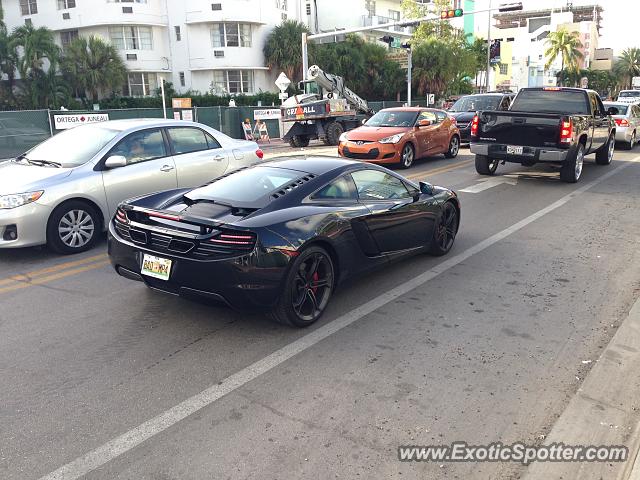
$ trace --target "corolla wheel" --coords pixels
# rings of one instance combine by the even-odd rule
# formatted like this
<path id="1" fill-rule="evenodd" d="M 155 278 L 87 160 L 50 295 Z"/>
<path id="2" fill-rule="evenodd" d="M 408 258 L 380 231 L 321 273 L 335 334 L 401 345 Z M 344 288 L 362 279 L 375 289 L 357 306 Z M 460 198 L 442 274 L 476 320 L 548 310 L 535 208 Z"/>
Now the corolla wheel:
<path id="1" fill-rule="evenodd" d="M 49 219 L 47 230 L 47 240 L 50 247 L 56 251 L 63 254 L 78 253 L 90 249 L 96 241 L 100 228 L 99 217 L 92 207 L 81 202 L 75 201 L 71 201 L 57 208 Z"/>
<path id="2" fill-rule="evenodd" d="M 631 150 L 635 147 L 636 143 L 636 134 L 635 130 L 632 134 L 629 144 L 629 150 Z"/>
<path id="3" fill-rule="evenodd" d="M 335 281 L 333 263 L 330 256 L 322 247 L 310 247 L 302 252 L 292 266 L 287 278 L 285 289 L 275 309 L 271 312 L 271 316 L 278 322 L 300 327 L 307 327 L 319 319 L 324 311 L 331 297 Z"/>
<path id="4" fill-rule="evenodd" d="M 401 158 L 401 164 L 402 168 L 408 168 L 412 165 L 415 155 L 413 147 L 410 143 L 406 143 L 402 149 Z"/>
<path id="5" fill-rule="evenodd" d="M 459 221 L 458 211 L 454 204 L 449 201 L 444 206 L 439 220 L 435 227 L 434 236 L 431 247 L 430 253 L 434 255 L 444 255 L 450 251 L 454 243 L 458 231 Z"/>

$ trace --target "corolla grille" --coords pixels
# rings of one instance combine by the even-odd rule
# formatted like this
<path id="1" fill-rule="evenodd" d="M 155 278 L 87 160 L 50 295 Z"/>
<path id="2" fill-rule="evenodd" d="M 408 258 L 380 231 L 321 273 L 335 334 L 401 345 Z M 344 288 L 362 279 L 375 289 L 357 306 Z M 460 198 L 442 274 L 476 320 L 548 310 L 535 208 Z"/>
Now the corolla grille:
<path id="1" fill-rule="evenodd" d="M 272 194 L 270 198 L 277 199 L 283 196 L 316 177 L 316 175 L 312 174 L 307 174 L 302 177 L 291 183 L 287 184 L 277 191 Z"/>

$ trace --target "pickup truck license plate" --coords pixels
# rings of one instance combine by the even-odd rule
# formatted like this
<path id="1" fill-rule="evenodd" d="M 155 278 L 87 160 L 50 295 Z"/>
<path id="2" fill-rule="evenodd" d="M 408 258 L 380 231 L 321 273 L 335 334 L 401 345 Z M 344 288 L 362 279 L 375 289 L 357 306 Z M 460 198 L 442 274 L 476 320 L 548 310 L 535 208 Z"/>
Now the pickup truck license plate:
<path id="1" fill-rule="evenodd" d="M 169 280 L 172 260 L 162 258 L 154 256 L 148 254 L 144 254 L 142 265 L 141 273 L 148 276 L 160 279 L 165 281 Z"/>
<path id="2" fill-rule="evenodd" d="M 521 146 L 507 146 L 506 148 L 507 154 L 523 155 L 523 147 Z"/>

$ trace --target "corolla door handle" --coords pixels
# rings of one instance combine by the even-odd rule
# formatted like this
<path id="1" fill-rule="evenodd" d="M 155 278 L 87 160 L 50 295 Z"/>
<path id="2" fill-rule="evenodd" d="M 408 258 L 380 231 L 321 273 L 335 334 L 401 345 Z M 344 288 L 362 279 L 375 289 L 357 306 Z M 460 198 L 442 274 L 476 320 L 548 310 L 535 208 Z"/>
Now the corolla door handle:
<path id="1" fill-rule="evenodd" d="M 216 161 L 222 161 L 226 158 L 222 155 L 218 155 L 213 158 Z"/>
<path id="2" fill-rule="evenodd" d="M 165 172 L 169 172 L 175 169 L 174 168 L 174 167 L 169 165 L 165 165 L 160 168 L 160 171 Z"/>

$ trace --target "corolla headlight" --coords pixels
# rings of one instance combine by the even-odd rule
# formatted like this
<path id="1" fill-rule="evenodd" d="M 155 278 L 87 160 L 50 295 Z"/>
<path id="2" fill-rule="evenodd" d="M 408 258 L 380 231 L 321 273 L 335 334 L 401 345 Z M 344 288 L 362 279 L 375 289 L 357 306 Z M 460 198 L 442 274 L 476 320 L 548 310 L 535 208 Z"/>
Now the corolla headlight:
<path id="1" fill-rule="evenodd" d="M 405 134 L 399 133 L 401 134 L 396 134 L 379 140 L 379 143 L 384 144 L 395 144 L 399 142 L 404 135 Z"/>
<path id="2" fill-rule="evenodd" d="M 33 192 L 22 193 L 16 194 L 0 195 L 0 209 L 11 209 L 37 201 L 43 195 L 44 191 L 35 191 Z"/>
<path id="3" fill-rule="evenodd" d="M 343 143 L 348 141 L 347 137 L 347 133 L 345 132 L 340 135 L 339 140 L 340 143 Z"/>

